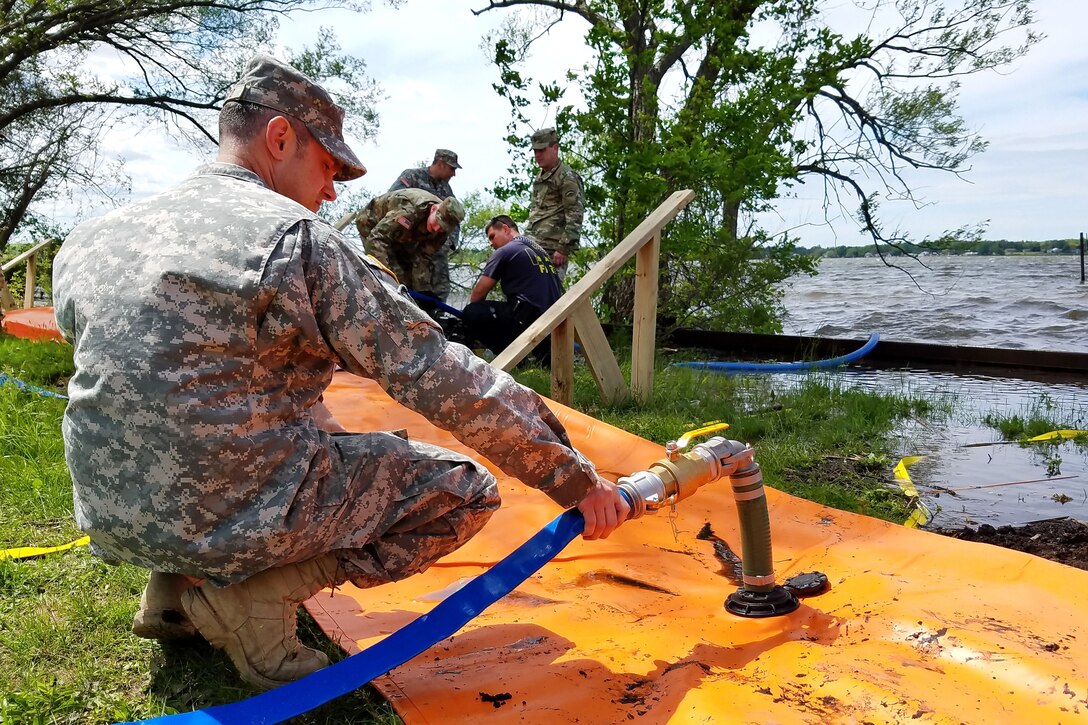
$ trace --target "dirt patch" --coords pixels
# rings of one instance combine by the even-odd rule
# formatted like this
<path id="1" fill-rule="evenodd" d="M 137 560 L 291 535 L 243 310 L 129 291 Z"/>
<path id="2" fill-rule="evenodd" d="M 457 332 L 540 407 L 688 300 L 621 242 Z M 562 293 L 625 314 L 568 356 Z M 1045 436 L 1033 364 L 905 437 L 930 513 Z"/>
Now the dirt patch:
<path id="1" fill-rule="evenodd" d="M 984 524 L 975 529 L 968 527 L 960 529 L 932 529 L 937 533 L 960 539 L 991 544 L 1024 552 L 1088 571 L 1088 524 L 1074 519 L 1062 518 L 1036 522 L 1020 526 L 1003 526 L 995 527 Z"/>
<path id="2" fill-rule="evenodd" d="M 811 462 L 799 469 L 783 468 L 781 472 L 785 479 L 805 483 L 816 481 L 834 481 L 835 485 L 844 487 L 854 491 L 862 491 L 874 488 L 886 488 L 888 460 L 880 457 L 850 456 L 824 456 Z"/>

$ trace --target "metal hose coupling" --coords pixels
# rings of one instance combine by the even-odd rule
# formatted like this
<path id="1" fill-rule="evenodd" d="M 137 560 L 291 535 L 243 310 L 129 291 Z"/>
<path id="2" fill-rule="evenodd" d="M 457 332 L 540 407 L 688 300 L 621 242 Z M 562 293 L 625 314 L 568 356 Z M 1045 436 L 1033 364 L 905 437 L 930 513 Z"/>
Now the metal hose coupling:
<path id="1" fill-rule="evenodd" d="M 631 503 L 630 520 L 666 506 L 671 506 L 691 496 L 702 486 L 754 465 L 754 451 L 745 443 L 716 436 L 695 445 L 689 451 L 681 453 L 679 447 L 672 441 L 666 448 L 667 456 L 651 464 L 648 468 L 618 479 L 617 485 L 627 496 Z"/>

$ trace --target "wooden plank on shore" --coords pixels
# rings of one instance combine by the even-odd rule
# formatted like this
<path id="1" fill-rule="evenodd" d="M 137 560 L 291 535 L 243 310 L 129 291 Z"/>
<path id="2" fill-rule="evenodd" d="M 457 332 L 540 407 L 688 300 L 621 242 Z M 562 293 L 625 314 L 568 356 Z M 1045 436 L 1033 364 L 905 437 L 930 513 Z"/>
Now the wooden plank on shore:
<path id="1" fill-rule="evenodd" d="M 631 386 L 636 399 L 643 403 L 647 402 L 652 394 L 656 344 L 657 301 L 659 290 L 660 229 L 654 237 L 637 252 L 634 297 Z"/>
<path id="2" fill-rule="evenodd" d="M 2 273 L 0 273 L 0 310 L 4 310 L 17 309 L 17 303 L 6 282 Z"/>
<path id="3" fill-rule="evenodd" d="M 37 265 L 37 253 L 27 258 L 26 265 L 23 308 L 30 308 L 34 306 L 34 291 L 36 283 Z"/>

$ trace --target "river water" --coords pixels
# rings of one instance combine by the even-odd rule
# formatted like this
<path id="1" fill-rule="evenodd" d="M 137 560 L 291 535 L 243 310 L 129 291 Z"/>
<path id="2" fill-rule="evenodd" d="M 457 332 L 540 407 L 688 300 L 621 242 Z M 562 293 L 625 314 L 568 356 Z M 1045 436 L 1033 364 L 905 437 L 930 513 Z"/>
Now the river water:
<path id="1" fill-rule="evenodd" d="M 1058 255 L 993 257 L 965 256 L 896 260 L 905 271 L 894 269 L 875 258 L 822 260 L 818 276 L 793 278 L 785 295 L 784 333 L 857 339 L 860 345 L 874 331 L 886 340 L 986 347 L 1088 352 L 1088 285 L 1081 285 L 1078 258 Z M 921 369 L 876 369 L 854 366 L 840 371 L 808 374 L 829 377 L 833 383 L 887 393 L 923 397 L 950 404 L 954 412 L 943 421 L 906 421 L 897 433 L 899 456 L 924 456 L 909 472 L 933 516 L 932 525 L 943 527 L 1013 524 L 1067 516 L 1088 520 L 1088 446 L 1067 442 L 1048 447 L 1004 445 L 998 432 L 983 422 L 985 416 L 1045 417 L 1075 429 L 1088 429 L 1088 371 L 1052 382 L 988 375 L 967 375 Z M 795 386 L 801 375 L 768 375 L 773 386 Z M 463 296 L 454 294 L 450 303 L 463 304 Z M 953 495 L 940 489 L 968 488 Z"/>
<path id="2" fill-rule="evenodd" d="M 862 339 L 874 332 L 889 340 L 987 347 L 1088 352 L 1088 285 L 1080 283 L 1079 259 L 1067 256 L 963 257 L 924 257 L 924 266 L 909 259 L 900 262 L 912 277 L 873 258 L 823 260 L 818 277 L 795 277 L 785 297 L 784 333 Z M 909 473 L 934 517 L 932 525 L 946 527 L 1011 524 L 1065 516 L 1088 520 L 1088 445 L 1068 441 L 1053 446 L 1002 444 L 998 432 L 984 423 L 985 415 L 1043 417 L 1072 428 L 1088 429 L 1088 370 L 1053 383 L 990 375 L 961 375 L 918 369 L 880 370 L 853 368 L 829 374 L 839 384 L 951 402 L 954 413 L 946 420 L 935 422 L 907 421 L 899 432 L 899 456 L 924 455 Z M 775 376 L 777 384 L 792 385 L 790 376 Z M 952 494 L 940 489 L 963 489 Z"/>
<path id="3" fill-rule="evenodd" d="M 880 259 L 824 259 L 817 277 L 794 277 L 784 299 L 788 314 L 784 322 L 784 333 L 865 338 L 870 331 L 877 331 L 887 340 L 990 347 L 1088 352 L 1088 284 L 1081 284 L 1079 261 L 1076 257 L 1056 255 L 991 257 L 974 256 L 924 257 L 920 262 L 899 258 L 902 270 L 888 267 Z"/>

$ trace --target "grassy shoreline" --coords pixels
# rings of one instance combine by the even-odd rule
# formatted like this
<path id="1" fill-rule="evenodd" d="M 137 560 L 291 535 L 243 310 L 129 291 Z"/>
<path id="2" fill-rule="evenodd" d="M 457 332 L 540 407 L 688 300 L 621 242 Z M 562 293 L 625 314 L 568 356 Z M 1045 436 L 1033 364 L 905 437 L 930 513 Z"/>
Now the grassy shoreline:
<path id="1" fill-rule="evenodd" d="M 138 719 L 236 701 L 256 693 L 238 679 L 226 657 L 205 645 L 163 646 L 131 636 L 128 629 L 148 573 L 132 566 L 107 566 L 82 546 L 72 551 L 21 561 L 0 561 L 0 723 L 105 723 Z M 712 419 L 731 423 L 729 437 L 752 443 L 769 486 L 835 507 L 900 522 L 909 514 L 909 502 L 887 485 L 896 453 L 893 432 L 898 421 L 940 414 L 929 401 L 843 389 L 818 376 L 787 391 L 775 390 L 760 378 L 731 378 L 661 366 L 656 373 L 654 396 L 648 406 L 603 406 L 588 371 L 578 370 L 574 405 L 587 413 L 660 444 Z M 71 487 L 64 461 L 60 425 L 65 402 L 0 385 L 0 548 L 62 545 L 81 536 L 73 521 Z M 0 371 L 44 388 L 58 390 L 71 371 L 71 350 L 65 346 L 27 342 L 0 335 Z M 303 723 L 397 723 L 388 706 L 365 688 L 292 722 Z M 337 657 L 340 651 L 311 622 L 304 622 L 303 639 Z M 516 375 L 523 383 L 547 393 L 548 372 L 524 369 Z"/>

